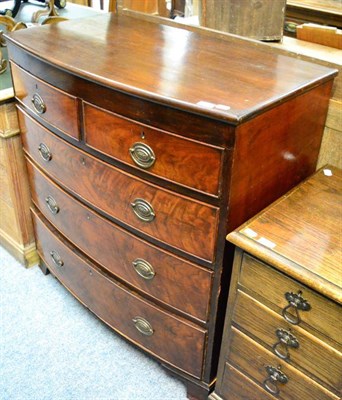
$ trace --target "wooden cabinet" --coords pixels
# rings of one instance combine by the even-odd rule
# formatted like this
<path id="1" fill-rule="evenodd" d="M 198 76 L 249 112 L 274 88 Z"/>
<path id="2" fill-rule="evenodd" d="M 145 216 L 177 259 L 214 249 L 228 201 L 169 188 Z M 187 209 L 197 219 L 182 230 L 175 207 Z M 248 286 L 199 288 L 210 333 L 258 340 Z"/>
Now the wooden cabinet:
<path id="1" fill-rule="evenodd" d="M 342 388 L 342 372 L 341 311 L 342 293 L 340 273 L 341 249 L 341 218 L 342 174 L 341 170 L 327 166 L 238 229 L 228 235 L 228 240 L 237 245 L 220 358 L 218 381 L 211 399 L 256 399 L 271 398 L 290 399 L 339 399 Z"/>
<path id="2" fill-rule="evenodd" d="M 207 34 L 127 16 L 111 14 L 13 33 L 8 39 L 24 149 L 26 155 L 32 196 L 36 236 L 43 269 L 48 268 L 76 297 L 116 331 L 161 362 L 170 372 L 175 373 L 187 384 L 189 397 L 205 399 L 215 383 L 219 348 L 231 266 L 232 250 L 225 243 L 226 234 L 315 171 L 331 87 L 337 71 L 301 61 L 267 53 L 253 43 L 243 42 L 244 49 L 234 40 L 220 40 Z"/>

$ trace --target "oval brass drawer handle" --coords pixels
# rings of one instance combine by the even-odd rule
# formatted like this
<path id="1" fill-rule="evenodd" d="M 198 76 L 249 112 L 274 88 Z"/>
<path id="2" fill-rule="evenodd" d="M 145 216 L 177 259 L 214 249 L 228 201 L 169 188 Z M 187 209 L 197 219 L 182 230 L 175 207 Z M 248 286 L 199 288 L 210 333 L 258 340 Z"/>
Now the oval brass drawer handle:
<path id="1" fill-rule="evenodd" d="M 150 280 L 154 278 L 155 274 L 154 267 L 153 269 L 152 265 L 145 260 L 140 258 L 136 258 L 132 263 L 133 267 L 137 274 L 146 280 Z"/>
<path id="2" fill-rule="evenodd" d="M 302 292 L 298 290 L 298 293 L 288 292 L 285 293 L 285 297 L 289 304 L 282 310 L 282 314 L 285 320 L 290 323 L 294 325 L 298 325 L 301 321 L 300 315 L 299 314 L 299 310 L 304 311 L 308 311 L 311 309 L 311 305 L 302 296 Z M 294 310 L 295 314 L 294 316 L 290 313 L 290 309 Z"/>
<path id="3" fill-rule="evenodd" d="M 153 335 L 154 331 L 150 323 L 145 319 L 141 317 L 136 317 L 132 319 L 132 320 L 137 330 L 142 334 L 146 336 L 150 336 Z"/>
<path id="4" fill-rule="evenodd" d="M 276 367 L 269 365 L 270 366 L 266 366 L 266 369 L 268 376 L 263 382 L 263 386 L 265 390 L 274 395 L 278 395 L 280 392 L 280 390 L 278 386 L 278 383 L 286 384 L 289 380 L 287 376 L 281 371 L 281 367 L 280 366 Z"/>
<path id="5" fill-rule="evenodd" d="M 55 215 L 60 211 L 59 206 L 58 206 L 56 201 L 52 196 L 48 195 L 45 199 L 46 204 L 50 212 L 54 215 Z"/>
<path id="6" fill-rule="evenodd" d="M 151 167 L 155 162 L 156 158 L 153 149 L 149 146 L 145 144 L 140 142 L 135 142 L 129 150 L 132 159 L 135 163 L 137 165 L 145 169 L 147 169 Z"/>
<path id="7" fill-rule="evenodd" d="M 57 251 L 54 251 L 54 250 L 50 252 L 50 255 L 52 260 L 55 265 L 56 266 L 60 268 L 64 265 L 64 263 Z"/>
<path id="8" fill-rule="evenodd" d="M 43 99 L 42 98 L 38 93 L 34 93 L 36 94 L 33 94 L 31 101 L 35 110 L 38 114 L 44 114 L 46 111 L 46 106 Z"/>
<path id="9" fill-rule="evenodd" d="M 40 155 L 44 161 L 49 162 L 52 158 L 52 154 L 49 148 L 46 144 L 42 143 L 40 143 L 38 147 L 38 150 Z"/>
<path id="10" fill-rule="evenodd" d="M 272 348 L 273 348 L 275 354 L 279 357 L 284 360 L 288 360 L 290 358 L 290 354 L 288 349 L 289 347 L 293 348 L 297 348 L 299 347 L 299 343 L 297 339 L 291 332 L 284 329 L 278 328 L 276 331 L 276 335 L 279 339 L 277 343 L 274 344 Z"/>
<path id="11" fill-rule="evenodd" d="M 146 222 L 150 222 L 154 220 L 155 216 L 156 216 L 154 211 L 152 205 L 145 200 L 144 199 L 136 198 L 131 204 L 131 206 L 134 212 L 139 219 Z"/>

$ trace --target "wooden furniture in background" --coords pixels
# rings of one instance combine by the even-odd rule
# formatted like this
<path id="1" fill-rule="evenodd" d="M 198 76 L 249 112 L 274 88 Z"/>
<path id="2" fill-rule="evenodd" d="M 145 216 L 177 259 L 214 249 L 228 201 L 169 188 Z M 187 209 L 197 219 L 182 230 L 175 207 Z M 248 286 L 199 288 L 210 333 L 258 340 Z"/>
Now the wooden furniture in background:
<path id="1" fill-rule="evenodd" d="M 270 0 L 227 0 L 223 1 L 209 0 L 200 0 L 198 5 L 199 9 L 199 21 L 201 26 L 259 40 L 273 41 L 277 40 L 280 41 L 283 35 L 283 30 L 286 0 L 268 1 Z"/>
<path id="2" fill-rule="evenodd" d="M 22 146 L 16 110 L 14 101 L 0 105 L 0 215 L 0 244 L 4 247 L 23 264 L 28 267 L 38 263 L 38 257 L 35 244 L 32 222 L 29 210 L 31 203 L 26 168 L 22 151 Z"/>
<path id="3" fill-rule="evenodd" d="M 341 379 L 342 363 L 341 313 L 342 293 L 341 261 L 342 257 L 342 171 L 332 167 L 326 167 L 228 236 L 228 240 L 237 246 L 236 250 L 221 352 L 217 384 L 210 400 L 246 399 L 253 400 L 278 398 L 288 400 L 339 399 L 342 387 Z"/>
<path id="4" fill-rule="evenodd" d="M 19 104 L 21 128 L 35 207 L 33 212 L 41 262 L 85 305 L 116 331 L 145 351 L 186 382 L 189 397 L 205 400 L 215 381 L 232 254 L 225 241 L 226 234 L 287 191 L 315 170 L 335 70 L 266 52 L 251 41 L 236 40 L 235 36 L 222 41 L 204 31 L 171 27 L 168 22 L 160 24 L 149 18 L 137 19 L 122 15 L 104 14 L 93 18 L 70 21 L 11 34 L 9 44 L 16 95 Z M 61 46 L 55 43 L 66 43 L 68 48 L 78 48 L 78 58 Z M 80 34 L 90 26 L 94 28 L 94 37 Z"/>
<path id="5" fill-rule="evenodd" d="M 342 30 L 334 27 L 329 27 L 310 23 L 297 26 L 296 31 L 296 35 L 297 39 L 320 44 L 342 50 Z"/>

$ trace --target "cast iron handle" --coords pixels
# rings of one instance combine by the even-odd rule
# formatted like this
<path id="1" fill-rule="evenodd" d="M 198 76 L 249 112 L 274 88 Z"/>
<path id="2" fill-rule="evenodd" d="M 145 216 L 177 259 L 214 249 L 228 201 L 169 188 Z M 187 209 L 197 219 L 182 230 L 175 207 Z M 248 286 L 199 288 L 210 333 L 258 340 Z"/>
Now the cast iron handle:
<path id="1" fill-rule="evenodd" d="M 278 386 L 278 383 L 286 384 L 288 381 L 288 377 L 281 371 L 281 367 L 280 366 L 276 367 L 269 365 L 270 366 L 266 366 L 266 369 L 268 376 L 263 382 L 263 386 L 265 390 L 274 395 L 278 395 L 280 392 L 280 390 Z"/>
<path id="2" fill-rule="evenodd" d="M 64 263 L 57 251 L 54 251 L 54 250 L 50 252 L 50 255 L 55 266 L 61 268 L 64 264 Z"/>
<path id="3" fill-rule="evenodd" d="M 38 114 L 44 114 L 46 111 L 46 106 L 43 99 L 42 98 L 38 93 L 34 93 L 36 94 L 33 94 L 31 101 L 35 110 Z"/>
<path id="4" fill-rule="evenodd" d="M 154 278 L 155 274 L 154 267 L 153 269 L 152 265 L 145 260 L 140 258 L 136 258 L 132 263 L 133 267 L 137 274 L 146 280 L 150 280 Z"/>
<path id="5" fill-rule="evenodd" d="M 139 219 L 146 222 L 152 222 L 155 217 L 155 213 L 153 209 L 152 205 L 145 200 L 144 199 L 136 198 L 131 204 L 131 206 L 134 212 Z"/>
<path id="6" fill-rule="evenodd" d="M 45 199 L 46 204 L 50 212 L 54 215 L 56 215 L 59 211 L 60 210 L 58 205 L 54 198 L 52 196 L 48 195 Z"/>
<path id="7" fill-rule="evenodd" d="M 145 169 L 147 169 L 151 167 L 154 163 L 156 159 L 153 149 L 149 146 L 143 143 L 139 142 L 133 144 L 129 151 L 132 159 L 135 163 L 137 165 Z"/>
<path id="8" fill-rule="evenodd" d="M 289 304 L 282 310 L 282 314 L 285 320 L 290 323 L 294 325 L 298 325 L 301 321 L 300 315 L 299 314 L 299 310 L 304 311 L 308 311 L 311 309 L 311 305 L 302 296 L 302 292 L 298 290 L 298 293 L 288 292 L 285 293 L 285 297 Z M 291 309 L 293 309 L 295 313 L 295 316 L 291 315 L 289 311 Z"/>
<path id="9" fill-rule="evenodd" d="M 137 330 L 142 334 L 146 336 L 150 336 L 153 335 L 154 331 L 150 323 L 145 319 L 141 317 L 136 317 L 132 319 L 132 320 Z"/>
<path id="10" fill-rule="evenodd" d="M 289 347 L 293 348 L 297 348 L 299 347 L 299 343 L 297 339 L 291 332 L 284 329 L 278 328 L 276 331 L 276 335 L 279 339 L 278 342 L 273 345 L 273 350 L 275 354 L 279 357 L 284 360 L 288 360 L 290 358 L 290 354 L 288 349 Z"/>
<path id="11" fill-rule="evenodd" d="M 39 150 L 40 155 L 44 161 L 49 162 L 52 158 L 52 154 L 49 148 L 46 144 L 42 143 L 40 143 L 38 147 L 38 152 Z"/>

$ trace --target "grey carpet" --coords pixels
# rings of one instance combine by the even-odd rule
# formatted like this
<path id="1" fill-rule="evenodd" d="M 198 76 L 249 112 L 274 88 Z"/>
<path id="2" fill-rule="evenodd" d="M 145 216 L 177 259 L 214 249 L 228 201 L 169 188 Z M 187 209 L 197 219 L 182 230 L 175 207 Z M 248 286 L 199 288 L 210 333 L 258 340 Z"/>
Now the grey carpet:
<path id="1" fill-rule="evenodd" d="M 171 377 L 157 363 L 122 339 L 101 322 L 72 296 L 52 275 L 44 276 L 37 266 L 27 270 L 19 264 L 4 250 L 0 247 L 0 373 L 0 400 L 166 400 L 186 400 L 186 390 L 181 382 Z"/>

